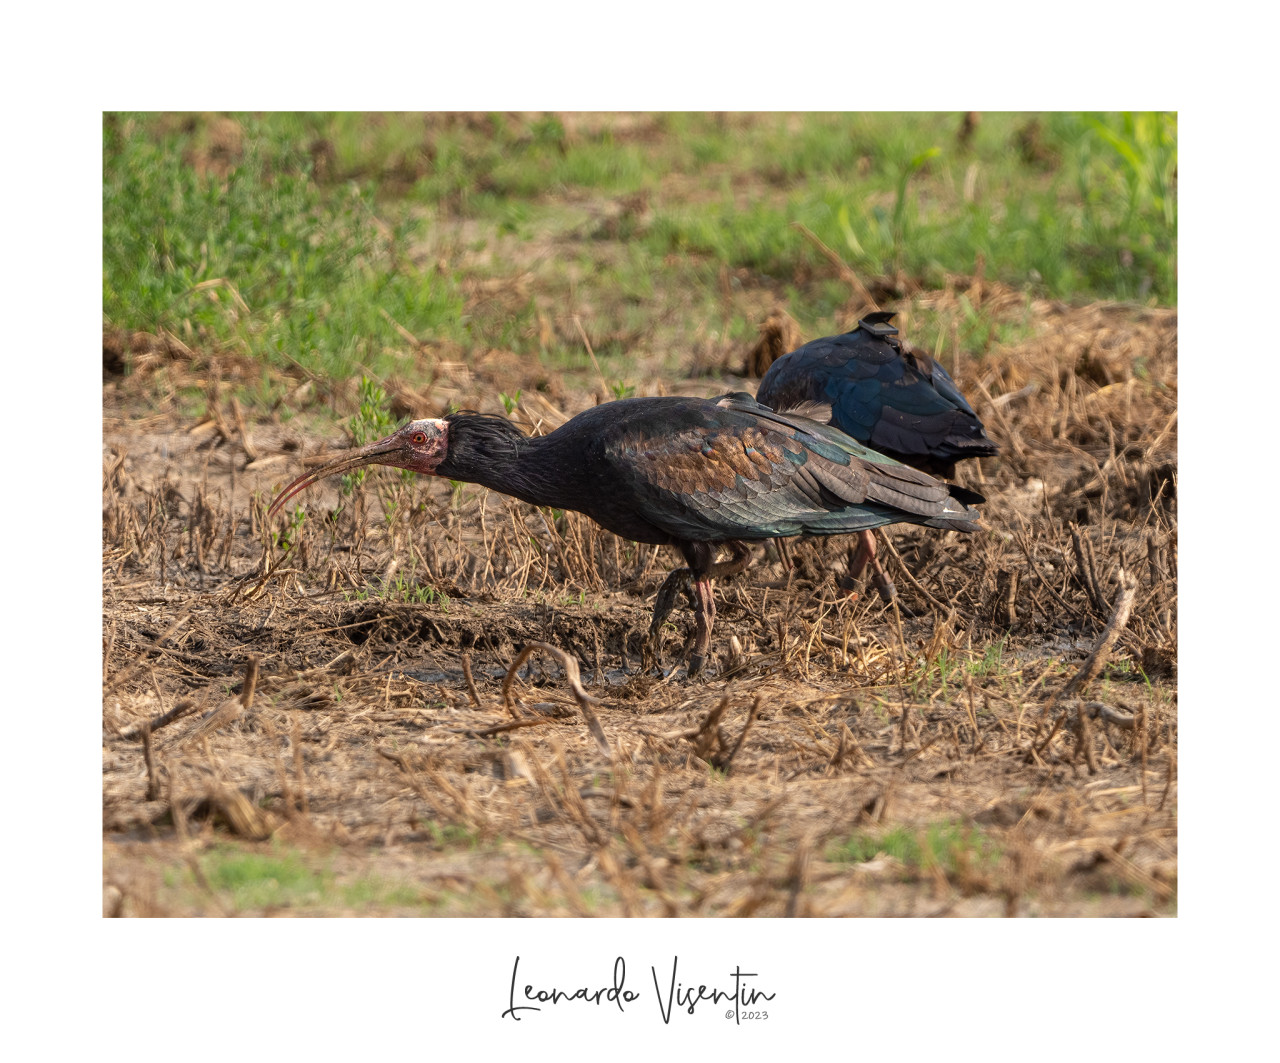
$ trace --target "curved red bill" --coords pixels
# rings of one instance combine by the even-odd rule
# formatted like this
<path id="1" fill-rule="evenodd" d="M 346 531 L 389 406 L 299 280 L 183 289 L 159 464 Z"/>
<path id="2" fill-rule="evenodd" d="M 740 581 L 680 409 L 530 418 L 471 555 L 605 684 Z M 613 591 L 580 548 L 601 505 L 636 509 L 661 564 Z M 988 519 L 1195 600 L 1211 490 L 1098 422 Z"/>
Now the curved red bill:
<path id="1" fill-rule="evenodd" d="M 297 478 L 285 487 L 274 499 L 266 515 L 270 520 L 288 500 L 315 483 L 329 476 L 372 464 L 393 464 L 385 459 L 404 448 L 397 442 L 382 440 L 349 453 Z"/>

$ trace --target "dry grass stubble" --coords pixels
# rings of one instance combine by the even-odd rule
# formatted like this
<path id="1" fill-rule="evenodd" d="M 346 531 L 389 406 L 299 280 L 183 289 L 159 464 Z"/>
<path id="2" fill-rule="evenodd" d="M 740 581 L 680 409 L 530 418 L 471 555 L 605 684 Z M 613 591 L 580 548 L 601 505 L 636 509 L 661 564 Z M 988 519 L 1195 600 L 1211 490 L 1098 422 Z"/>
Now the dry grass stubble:
<path id="1" fill-rule="evenodd" d="M 956 369 L 1004 453 L 960 475 L 987 495 L 987 534 L 968 536 L 896 529 L 887 555 L 902 598 L 898 612 L 842 586 L 843 542 L 793 543 L 791 571 L 759 545 L 749 573 L 718 587 L 714 675 L 703 684 L 640 669 L 652 595 L 674 558 L 620 541 L 574 514 L 556 516 L 476 489 L 377 475 L 329 520 L 336 484 L 315 490 L 291 552 L 273 549 L 262 502 L 299 460 L 299 438 L 216 400 L 204 425 L 163 417 L 130 421 L 108 403 L 104 472 L 104 903 L 109 912 L 134 915 L 273 911 L 563 915 L 1168 914 L 1176 909 L 1176 316 L 1170 311 L 1032 304 L 1033 339 Z M 247 853 L 296 870 L 296 885 L 254 893 L 232 873 Z M 677 612 L 664 640 L 665 665 L 678 659 L 689 614 Z M 558 408 L 520 407 L 532 421 L 573 412 L 572 396 Z M 905 311 L 960 297 L 951 291 L 922 294 Z M 553 648 L 517 660 L 535 642 Z M 1006 312 L 1028 313 L 1020 295 Z"/>

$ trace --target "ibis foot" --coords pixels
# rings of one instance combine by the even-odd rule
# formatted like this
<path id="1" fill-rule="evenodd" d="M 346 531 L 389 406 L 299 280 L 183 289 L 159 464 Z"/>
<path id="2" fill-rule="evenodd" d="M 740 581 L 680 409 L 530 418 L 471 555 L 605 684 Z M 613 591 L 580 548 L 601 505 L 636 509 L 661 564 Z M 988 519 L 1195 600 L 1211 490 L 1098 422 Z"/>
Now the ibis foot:
<path id="1" fill-rule="evenodd" d="M 749 549 L 742 542 L 732 541 L 727 543 L 732 555 L 727 561 L 707 563 L 711 557 L 689 557 L 695 566 L 673 570 L 657 591 L 645 652 L 647 660 L 660 660 L 659 634 L 662 626 L 674 608 L 678 597 L 682 590 L 688 597 L 695 613 L 695 626 L 687 673 L 690 678 L 697 676 L 704 668 L 709 651 L 716 610 L 712 583 L 714 578 L 740 573 L 749 565 L 751 557 Z M 714 550 L 708 550 L 709 555 L 714 557 Z"/>
<path id="2" fill-rule="evenodd" d="M 873 566 L 872 581 L 885 604 L 892 602 L 897 594 L 895 585 L 886 575 L 878 560 L 873 560 Z"/>
<path id="3" fill-rule="evenodd" d="M 859 578 L 869 563 L 872 570 L 871 581 L 876 588 L 881 598 L 886 604 L 892 602 L 896 596 L 896 588 L 885 572 L 877 556 L 874 532 L 870 529 L 859 532 L 857 550 L 850 553 L 849 576 L 853 579 Z"/>

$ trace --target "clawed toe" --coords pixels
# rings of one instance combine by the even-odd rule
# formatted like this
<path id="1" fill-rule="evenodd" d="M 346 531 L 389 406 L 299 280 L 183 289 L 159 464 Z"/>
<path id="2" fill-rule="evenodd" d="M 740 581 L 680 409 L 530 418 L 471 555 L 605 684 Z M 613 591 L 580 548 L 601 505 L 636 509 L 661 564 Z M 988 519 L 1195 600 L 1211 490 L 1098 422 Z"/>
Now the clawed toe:
<path id="1" fill-rule="evenodd" d="M 872 577 L 872 581 L 882 599 L 886 604 L 892 602 L 896 595 L 896 587 L 892 581 L 877 563 Z"/>

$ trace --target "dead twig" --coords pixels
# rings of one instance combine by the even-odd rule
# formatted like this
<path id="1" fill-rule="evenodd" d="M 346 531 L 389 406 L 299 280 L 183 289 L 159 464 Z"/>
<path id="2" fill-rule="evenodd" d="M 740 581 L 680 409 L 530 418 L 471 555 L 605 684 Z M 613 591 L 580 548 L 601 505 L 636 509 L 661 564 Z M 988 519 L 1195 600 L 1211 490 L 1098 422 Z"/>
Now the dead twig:
<path id="1" fill-rule="evenodd" d="M 270 837 L 280 825 L 279 818 L 267 811 L 257 808 L 247 796 L 238 790 L 225 787 L 214 787 L 197 796 L 188 796 L 184 802 L 183 814 L 189 818 L 222 820 L 233 834 L 254 840 L 264 840 Z"/>
<path id="2" fill-rule="evenodd" d="M 247 664 L 240 700 L 243 709 L 247 711 L 251 708 L 255 692 L 259 669 L 259 658 L 253 654 Z"/>
<path id="3" fill-rule="evenodd" d="M 138 648 L 151 650 L 163 654 L 169 652 L 162 644 L 175 634 L 192 616 L 192 612 L 187 612 L 172 624 L 152 643 L 144 645 Z M 109 693 L 119 687 L 125 678 L 129 677 L 144 664 L 144 660 L 140 659 L 129 666 L 117 673 L 105 692 Z"/>
<path id="4" fill-rule="evenodd" d="M 1123 856 L 1118 847 L 1113 845 L 1104 845 L 1098 849 L 1099 855 L 1106 859 L 1121 877 L 1131 885 L 1149 890 L 1160 901 L 1167 901 L 1173 895 L 1173 886 L 1158 879 Z"/>
<path id="5" fill-rule="evenodd" d="M 250 441 L 243 412 L 237 399 L 233 395 L 231 401 L 233 414 L 240 436 L 241 444 L 249 464 L 258 460 L 260 456 L 257 450 Z"/>
<path id="6" fill-rule="evenodd" d="M 1096 701 L 1086 701 L 1078 699 L 1070 699 L 1062 703 L 1062 709 L 1069 711 L 1074 711 L 1080 715 L 1095 719 L 1101 718 L 1107 722 L 1124 729 L 1135 730 L 1138 726 L 1138 719 L 1134 716 L 1121 712 L 1109 705 Z"/>
<path id="7" fill-rule="evenodd" d="M 1068 715 L 1064 710 L 1056 718 L 1047 736 L 1038 744 L 1033 743 L 1028 749 L 1029 753 L 1027 760 L 1029 762 L 1044 752 L 1065 721 Z"/>
<path id="8" fill-rule="evenodd" d="M 815 841 L 811 834 L 801 840 L 786 874 L 787 884 L 787 902 L 784 915 L 791 918 L 807 914 L 808 904 L 802 902 L 802 897 L 810 884 L 812 871 L 812 855 Z"/>
<path id="9" fill-rule="evenodd" d="M 461 664 L 470 700 L 473 706 L 480 708 L 481 704 L 476 685 L 472 675 L 470 654 L 463 654 L 461 657 Z"/>
<path id="10" fill-rule="evenodd" d="M 944 605 L 920 584 L 903 561 L 887 534 L 880 537 L 896 561 L 900 572 L 913 587 L 918 591 L 937 609 L 944 615 L 949 612 L 948 608 Z"/>
<path id="11" fill-rule="evenodd" d="M 1008 574 L 1008 585 L 1005 603 L 1005 611 L 1007 624 L 1011 630 L 1017 621 L 1016 603 L 1018 586 L 1020 579 L 1020 571 L 1013 567 Z"/>
<path id="12" fill-rule="evenodd" d="M 132 740 L 154 732 L 187 715 L 195 709 L 198 703 L 194 700 L 186 699 L 175 704 L 173 708 L 166 712 L 125 730 L 120 733 L 119 738 L 127 740 Z"/>
<path id="13" fill-rule="evenodd" d="M 243 712 L 243 707 L 239 700 L 233 698 L 227 700 L 215 709 L 205 715 L 197 725 L 181 740 L 184 746 L 198 739 L 209 735 L 229 725 L 239 719 Z"/>
<path id="14" fill-rule="evenodd" d="M 761 703 L 761 698 L 757 697 L 754 702 L 749 712 L 743 728 L 731 749 L 725 752 L 723 748 L 720 754 L 712 759 L 712 763 L 718 768 L 728 774 L 733 760 L 743 744 L 757 717 Z"/>
<path id="15" fill-rule="evenodd" d="M 574 314 L 573 321 L 583 341 L 590 358 L 600 380 L 602 388 L 602 398 L 608 398 L 609 388 L 605 377 L 590 342 L 578 316 Z"/>
<path id="16" fill-rule="evenodd" d="M 1137 581 L 1122 568 L 1119 572 L 1120 591 L 1110 618 L 1089 656 L 1078 671 L 1072 676 L 1046 707 L 1045 712 L 1063 698 L 1074 693 L 1095 677 L 1102 669 L 1110 652 L 1127 625 L 1136 594 Z"/>
<path id="17" fill-rule="evenodd" d="M 1034 394 L 1038 391 L 1038 385 L 1034 382 L 1016 391 L 1004 393 L 995 397 L 991 400 L 994 407 L 999 408 L 1009 404 L 1022 398 L 1028 397 Z"/>
<path id="18" fill-rule="evenodd" d="M 1122 568 L 1119 571 L 1120 592 L 1112 615 L 1089 656 L 1080 668 L 1050 700 L 1043 711 L 1045 715 L 1054 708 L 1067 696 L 1074 693 L 1094 678 L 1102 669 L 1111 650 L 1127 625 L 1137 590 L 1137 581 Z M 1091 716 L 1097 714 L 1084 711 L 1076 714 L 1076 731 L 1078 746 L 1084 753 L 1090 773 L 1097 773 L 1097 764 L 1092 748 Z M 1067 716 L 1065 711 L 1058 716 L 1059 723 Z"/>
<path id="19" fill-rule="evenodd" d="M 718 741 L 719 723 L 728 706 L 729 700 L 727 695 L 722 697 L 716 707 L 709 711 L 707 715 L 695 731 L 689 732 L 684 736 L 692 741 L 694 747 L 693 752 L 696 757 L 703 760 L 708 760 L 711 751 Z"/>
<path id="20" fill-rule="evenodd" d="M 1075 558 L 1080 574 L 1080 579 L 1099 614 L 1105 614 L 1106 610 L 1105 601 L 1097 584 L 1095 571 L 1093 565 L 1088 563 L 1082 546 L 1077 524 L 1069 523 L 1069 528 L 1072 539 Z"/>
<path id="21" fill-rule="evenodd" d="M 143 756 L 148 778 L 146 794 L 146 801 L 154 801 L 158 799 L 159 793 L 159 783 L 153 759 L 151 735 L 151 728 L 144 724 L 141 733 L 143 745 Z"/>
<path id="22" fill-rule="evenodd" d="M 1033 574 L 1041 586 L 1048 590 L 1061 607 L 1068 613 L 1079 613 L 1078 609 L 1067 603 L 1044 575 L 1034 557 L 1029 543 L 1025 541 L 1023 535 L 1015 535 L 1014 540 L 1023 553 Z"/>
<path id="23" fill-rule="evenodd" d="M 453 733 L 463 734 L 472 737 L 483 738 L 523 728 L 543 725 L 555 722 L 561 717 L 551 716 L 545 716 L 537 718 L 528 718 L 509 721 L 478 730 L 470 728 L 454 728 Z"/>
<path id="24" fill-rule="evenodd" d="M 240 697 L 228 699 L 204 717 L 182 740 L 184 745 L 200 738 L 205 737 L 229 725 L 237 720 L 252 707 L 258 672 L 258 657 L 253 655 L 247 664 L 242 690 Z"/>
<path id="25" fill-rule="evenodd" d="M 1077 753 L 1083 751 L 1088 769 L 1091 774 L 1097 774 L 1098 766 L 1093 748 L 1091 718 L 1089 711 L 1077 713 L 1076 723 Z"/>
<path id="26" fill-rule="evenodd" d="M 293 748 L 294 766 L 294 771 L 298 786 L 297 793 L 299 800 L 299 810 L 303 816 L 309 816 L 309 805 L 303 755 L 300 716 L 296 713 L 292 713 L 291 742 Z M 256 666 L 254 670 L 256 676 Z"/>
<path id="27" fill-rule="evenodd" d="M 835 251 L 828 246 L 805 225 L 797 221 L 792 223 L 792 227 L 798 231 L 817 248 L 820 253 L 836 268 L 842 280 L 849 284 L 867 306 L 859 313 L 865 313 L 879 309 L 879 305 L 853 269 L 846 264 Z"/>
<path id="28" fill-rule="evenodd" d="M 611 757 L 612 752 L 598 719 L 590 706 L 603 703 L 585 691 L 581 682 L 579 666 L 575 658 L 559 648 L 543 642 L 534 642 L 524 647 L 509 668 L 503 681 L 502 690 L 504 705 L 512 716 L 516 718 L 515 705 L 511 696 L 511 687 L 520 666 L 536 651 L 540 650 L 553 656 L 563 667 L 568 682 L 589 730 L 602 752 Z"/>

